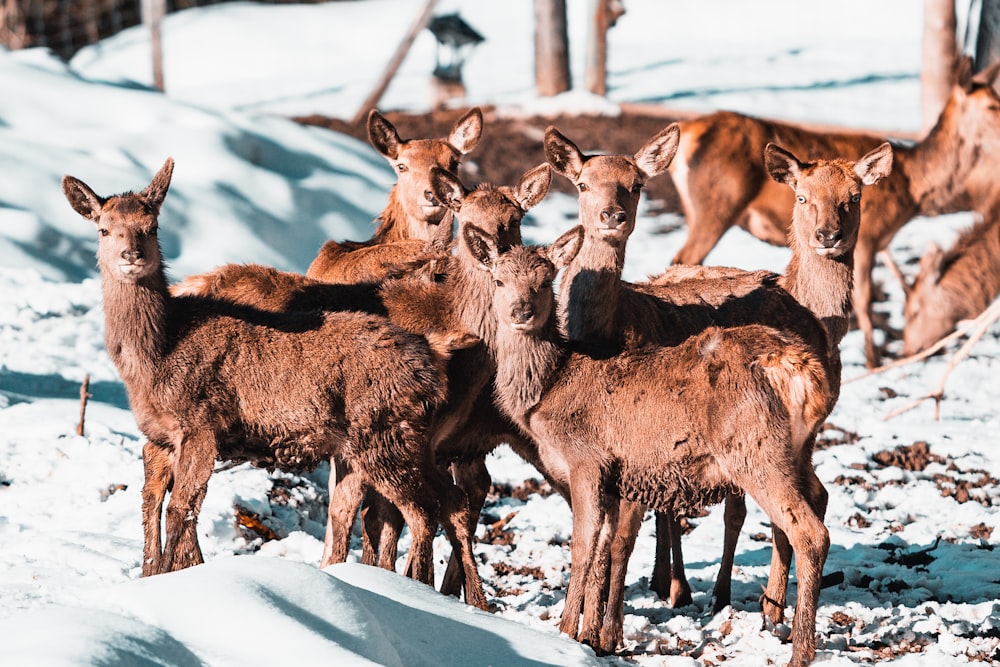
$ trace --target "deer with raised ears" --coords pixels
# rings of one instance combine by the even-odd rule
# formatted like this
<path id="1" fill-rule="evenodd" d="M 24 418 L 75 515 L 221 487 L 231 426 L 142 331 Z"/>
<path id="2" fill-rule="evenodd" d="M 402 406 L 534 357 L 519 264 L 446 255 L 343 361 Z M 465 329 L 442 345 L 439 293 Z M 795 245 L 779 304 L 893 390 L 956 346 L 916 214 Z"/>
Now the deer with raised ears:
<path id="1" fill-rule="evenodd" d="M 206 297 L 171 297 L 157 237 L 159 213 L 171 181 L 174 161 L 168 160 L 141 192 L 102 197 L 72 175 L 63 178 L 63 190 L 73 209 L 96 225 L 108 351 L 125 384 L 137 423 L 149 440 L 144 449 L 145 484 L 143 489 L 144 575 L 167 572 L 203 562 L 197 536 L 197 518 L 216 459 L 253 461 L 256 465 L 304 472 L 336 454 L 348 460 L 360 478 L 398 505 L 413 532 L 411 564 L 414 578 L 433 584 L 432 542 L 438 521 L 444 524 L 453 547 L 463 555 L 466 600 L 485 610 L 486 602 L 473 556 L 467 503 L 461 491 L 434 464 L 426 435 L 432 412 L 445 398 L 440 369 L 424 338 L 403 331 L 384 318 L 355 312 L 320 312 L 274 313 Z M 169 488 L 171 497 L 165 512 L 165 542 L 160 541 L 162 503 Z M 350 536 L 346 529 L 340 537 L 346 543 Z"/>
<path id="2" fill-rule="evenodd" d="M 453 237 L 451 212 L 434 197 L 430 181 L 431 170 L 436 167 L 456 174 L 463 157 L 477 146 L 482 134 L 483 119 L 481 110 L 476 106 L 456 120 L 446 138 L 403 140 L 392 123 L 376 110 L 370 111 L 368 119 L 369 142 L 391 165 L 398 180 L 390 191 L 388 204 L 380 215 L 374 237 L 364 242 L 326 241 L 306 272 L 308 276 L 331 283 L 349 283 L 377 281 L 403 267 L 422 264 L 437 257 L 436 251 L 447 245 Z"/>
<path id="3" fill-rule="evenodd" d="M 960 321 L 977 317 L 1000 295 L 1000 204 L 991 208 L 984 217 L 962 232 L 947 251 L 932 243 L 921 257 L 918 272 L 911 285 L 903 279 L 905 296 L 903 342 L 903 355 L 910 356 L 930 347 L 954 330 Z"/>
<path id="4" fill-rule="evenodd" d="M 864 333 L 866 363 L 870 368 L 879 364 L 880 352 L 875 343 L 871 316 L 872 288 L 871 276 L 876 256 L 906 222 L 919 215 L 936 215 L 969 207 L 980 209 L 995 198 L 993 179 L 997 166 L 985 156 L 1000 154 L 1000 97 L 992 85 L 1000 70 L 1000 60 L 973 77 L 971 59 L 962 56 L 959 60 L 953 87 L 935 126 L 915 146 L 895 145 L 894 172 L 862 202 L 862 218 L 866 221 L 860 232 L 855 252 L 853 305 L 859 329 Z M 680 122 L 681 142 L 670 172 L 681 200 L 689 237 L 673 259 L 674 264 L 700 264 L 730 226 L 740 226 L 758 238 L 776 245 L 786 245 L 794 198 L 789 191 L 768 178 L 762 156 L 766 143 L 775 142 L 796 154 L 825 159 L 862 154 L 885 142 L 884 138 L 857 133 L 811 131 L 792 124 L 761 119 L 730 112 L 719 112 L 693 120 Z"/>
<path id="5" fill-rule="evenodd" d="M 751 494 L 793 546 L 798 564 L 799 594 L 792 634 L 791 666 L 807 665 L 815 656 L 815 621 L 823 565 L 829 548 L 829 535 L 818 514 L 812 484 L 801 476 L 811 441 L 827 412 L 829 389 L 824 365 L 796 340 L 764 325 L 709 329 L 673 347 L 646 346 L 599 357 L 569 349 L 559 332 L 552 284 L 558 269 L 565 267 L 585 242 L 578 226 L 546 248 L 522 246 L 501 254 L 488 237 L 472 226 L 462 229 L 468 243 L 494 278 L 494 310 L 499 324 L 493 352 L 497 359 L 496 402 L 538 445 L 540 458 L 549 468 L 568 470 L 573 520 L 570 581 L 559 629 L 605 653 L 613 651 L 621 637 L 621 602 L 609 603 L 601 627 L 579 622 L 586 591 L 607 590 L 607 569 L 592 564 L 607 559 L 619 507 L 625 501 L 663 511 L 696 509 L 717 501 L 736 488 Z"/>
<path id="6" fill-rule="evenodd" d="M 803 161 L 781 146 L 770 143 L 764 149 L 765 168 L 771 178 L 790 187 L 795 195 L 789 234 L 792 256 L 780 282 L 790 294 L 812 311 L 826 326 L 831 354 L 839 359 L 838 345 L 849 328 L 853 288 L 855 247 L 862 229 L 862 190 L 888 177 L 892 173 L 893 149 L 889 143 L 883 143 L 854 162 L 843 159 Z"/>
<path id="7" fill-rule="evenodd" d="M 681 267 L 666 272 L 663 284 L 630 284 L 621 280 L 628 235 L 634 227 L 641 185 L 647 177 L 665 171 L 664 161 L 645 161 L 646 169 L 640 170 L 635 156 L 588 156 L 554 128 L 548 128 L 545 141 L 546 155 L 552 168 L 578 186 L 580 202 L 580 221 L 585 229 L 584 246 L 563 275 L 559 292 L 560 324 L 570 344 L 584 347 L 660 345 L 678 345 L 709 327 L 760 323 L 775 327 L 798 337 L 826 364 L 832 378 L 826 330 L 813 313 L 780 286 L 777 274 L 705 267 Z M 676 606 L 691 602 L 690 587 L 684 575 L 679 525 L 673 513 L 657 513 L 657 549 L 652 582 L 653 589 Z M 745 517 L 743 497 L 736 495 L 726 500 L 726 534 L 722 564 L 714 592 L 716 611 L 730 603 L 730 580 L 737 539 Z M 626 516 L 622 523 L 624 538 L 613 567 L 629 554 L 637 525 L 634 517 Z M 676 140 L 676 128 L 668 128 L 646 143 L 669 162 L 669 143 Z M 609 232 L 606 220 L 617 217 L 623 221 Z M 784 600 L 783 586 L 768 599 Z M 781 610 L 770 613 L 769 618 L 781 618 Z M 650 156 L 645 147 L 635 154 Z"/>

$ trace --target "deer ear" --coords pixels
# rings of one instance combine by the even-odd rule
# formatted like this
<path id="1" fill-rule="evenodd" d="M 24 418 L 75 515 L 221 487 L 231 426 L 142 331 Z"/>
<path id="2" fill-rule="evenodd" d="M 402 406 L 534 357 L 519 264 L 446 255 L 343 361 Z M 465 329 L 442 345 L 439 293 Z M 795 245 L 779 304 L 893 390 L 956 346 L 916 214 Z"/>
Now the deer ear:
<path id="1" fill-rule="evenodd" d="M 890 144 L 885 142 L 868 153 L 855 163 L 854 170 L 865 186 L 869 186 L 874 184 L 891 173 L 893 162 L 893 152 Z"/>
<path id="2" fill-rule="evenodd" d="M 106 199 L 99 196 L 87 185 L 74 177 L 67 175 L 62 178 L 63 191 L 73 209 L 85 218 L 97 222 Z"/>
<path id="3" fill-rule="evenodd" d="M 581 173 L 585 159 L 582 153 L 574 143 L 564 136 L 555 128 L 555 127 L 549 126 L 546 131 L 544 138 L 544 152 L 549 165 L 558 173 L 575 182 Z"/>
<path id="4" fill-rule="evenodd" d="M 445 207 L 455 212 L 460 211 L 466 192 L 464 186 L 456 176 L 438 167 L 432 167 L 430 177 L 431 187 L 434 195 Z"/>
<path id="5" fill-rule="evenodd" d="M 368 132 L 370 144 L 381 154 L 388 159 L 392 160 L 397 159 L 402 142 L 395 127 L 381 114 L 373 108 L 368 115 Z"/>
<path id="6" fill-rule="evenodd" d="M 577 255 L 582 246 L 584 238 L 584 229 L 582 225 L 577 225 L 566 232 L 550 245 L 547 252 L 549 258 L 558 271 L 565 268 Z"/>
<path id="7" fill-rule="evenodd" d="M 462 237 L 468 250 L 481 269 L 488 271 L 492 269 L 499 255 L 495 242 L 489 234 L 473 224 L 468 224 L 462 228 Z"/>
<path id="8" fill-rule="evenodd" d="M 801 172 L 801 164 L 794 154 L 773 143 L 769 143 L 765 146 L 764 157 L 765 167 L 771 178 L 777 182 L 786 184 L 793 188 L 796 187 L 798 178 Z"/>
<path id="9" fill-rule="evenodd" d="M 551 170 L 548 163 L 544 163 L 530 170 L 523 175 L 515 189 L 514 195 L 521 208 L 526 211 L 538 204 L 546 195 L 549 189 L 551 181 Z"/>
<path id="10" fill-rule="evenodd" d="M 680 128 L 676 123 L 672 123 L 645 144 L 634 156 L 637 164 L 650 178 L 666 171 L 673 159 L 678 149 L 680 137 Z"/>
<path id="11" fill-rule="evenodd" d="M 483 125 L 483 117 L 480 108 L 474 107 L 457 120 L 448 137 L 448 142 L 462 154 L 466 154 L 476 147 L 481 137 Z"/>
<path id="12" fill-rule="evenodd" d="M 918 276 L 915 283 L 927 283 L 931 285 L 935 285 L 941 280 L 944 260 L 944 252 L 940 246 L 935 243 L 931 243 L 921 258 L 919 263 Z"/>
<path id="13" fill-rule="evenodd" d="M 167 194 L 171 181 L 174 164 L 172 158 L 167 158 L 164 164 L 154 177 L 151 182 L 139 195 L 158 212 Z"/>

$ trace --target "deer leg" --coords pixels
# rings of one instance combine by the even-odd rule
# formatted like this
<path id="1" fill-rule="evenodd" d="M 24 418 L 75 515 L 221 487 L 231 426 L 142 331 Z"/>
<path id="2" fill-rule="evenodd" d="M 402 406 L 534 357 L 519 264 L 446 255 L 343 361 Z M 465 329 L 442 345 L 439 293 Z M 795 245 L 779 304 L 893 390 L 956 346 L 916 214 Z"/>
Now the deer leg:
<path id="1" fill-rule="evenodd" d="M 601 629 L 610 592 L 613 585 L 611 581 L 612 559 L 612 543 L 618 531 L 618 520 L 621 501 L 617 498 L 609 498 L 595 545 L 584 591 L 583 616 L 579 640 L 600 650 L 613 651 L 614 646 L 605 650 L 600 643 Z"/>
<path id="2" fill-rule="evenodd" d="M 364 491 L 363 475 L 354 471 L 350 463 L 336 457 L 332 467 L 336 469 L 336 481 L 332 473 L 330 482 L 328 514 L 324 544 L 324 551 L 320 563 L 321 568 L 332 564 L 346 561 L 350 545 L 350 535 Z"/>
<path id="3" fill-rule="evenodd" d="M 452 471 L 457 485 L 464 491 L 468 501 L 470 525 L 468 529 L 474 543 L 476 529 L 492 479 L 485 464 L 485 459 L 480 459 L 466 464 L 452 464 Z M 441 586 L 441 592 L 447 595 L 458 596 L 462 581 L 462 566 L 458 557 L 459 553 L 453 550 Z"/>
<path id="4" fill-rule="evenodd" d="M 737 544 L 747 513 L 745 496 L 741 493 L 727 495 L 724 507 L 724 549 L 719 571 L 713 591 L 714 602 L 713 613 L 718 613 L 731 603 L 731 582 Z"/>
<path id="5" fill-rule="evenodd" d="M 817 516 L 812 506 L 812 498 L 808 499 L 797 489 L 795 484 L 788 484 L 787 480 L 773 479 L 754 492 L 748 489 L 770 518 L 775 529 L 775 535 L 787 535 L 787 542 L 796 556 L 798 584 L 798 595 L 792 630 L 792 656 L 788 666 L 801 667 L 811 663 L 815 656 L 816 643 L 815 634 L 816 616 L 821 585 L 822 572 L 829 549 L 829 534 L 821 519 Z"/>
<path id="6" fill-rule="evenodd" d="M 198 543 L 197 530 L 197 520 L 217 453 L 217 445 L 211 433 L 196 433 L 185 438 L 175 456 L 173 489 L 166 510 L 166 537 L 164 545 L 161 572 L 167 572 L 182 569 L 190 565 L 203 563 L 203 557 Z"/>
<path id="7" fill-rule="evenodd" d="M 870 368 L 876 368 L 880 363 L 880 352 L 874 342 L 874 329 L 872 319 L 872 273 L 874 262 L 875 249 L 870 247 L 863 237 L 859 238 L 854 254 L 855 263 L 854 268 L 853 305 L 858 328 L 862 331 L 864 339 L 866 366 Z"/>
<path id="8" fill-rule="evenodd" d="M 374 489 L 369 488 L 365 492 L 361 511 L 363 540 L 362 563 L 394 571 L 398 554 L 398 542 L 403 526 L 403 518 L 398 509 Z"/>
<path id="9" fill-rule="evenodd" d="M 474 554 L 474 532 L 470 529 L 475 523 L 467 496 L 461 488 L 453 484 L 444 474 L 430 478 L 441 500 L 439 521 L 444 526 L 453 550 L 451 561 L 456 563 L 457 574 L 462 577 L 465 599 L 468 604 L 484 610 L 489 609 Z"/>
<path id="10" fill-rule="evenodd" d="M 608 598 L 605 605 L 604 616 L 600 632 L 600 647 L 609 652 L 614 651 L 623 641 L 624 590 L 628 562 L 631 556 L 645 512 L 645 507 L 636 503 L 621 501 L 614 535 L 611 545 L 611 566 Z"/>
<path id="11" fill-rule="evenodd" d="M 170 450 L 161 445 L 148 441 L 143 445 L 144 482 L 142 490 L 142 519 L 144 538 L 142 576 L 148 576 L 160 573 L 162 555 L 161 538 L 162 513 L 165 496 L 172 484 L 172 466 Z"/>
<path id="12" fill-rule="evenodd" d="M 579 636 L 580 617 L 590 570 L 604 517 L 604 503 L 601 497 L 602 480 L 599 471 L 578 468 L 574 473 L 571 489 L 573 513 L 573 525 L 571 543 L 571 571 L 564 608 L 559 627 L 561 631 L 574 638 Z"/>

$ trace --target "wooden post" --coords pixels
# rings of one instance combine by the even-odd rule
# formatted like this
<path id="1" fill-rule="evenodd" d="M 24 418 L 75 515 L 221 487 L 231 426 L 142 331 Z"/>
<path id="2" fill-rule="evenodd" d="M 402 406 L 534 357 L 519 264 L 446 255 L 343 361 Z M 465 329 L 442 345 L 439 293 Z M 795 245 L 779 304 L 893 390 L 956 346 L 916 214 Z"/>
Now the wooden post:
<path id="1" fill-rule="evenodd" d="M 358 109 L 351 121 L 352 125 L 357 125 L 366 118 L 371 108 L 375 108 L 405 57 L 420 31 L 426 27 L 429 22 L 437 0 L 427 0 L 422 11 L 407 33 L 389 62 L 381 78 L 371 92 Z"/>
<path id="2" fill-rule="evenodd" d="M 565 0 L 535 0 L 535 72 L 536 90 L 539 96 L 554 96 L 571 89 L 571 82 L 568 51 L 568 32 Z"/>
<path id="3" fill-rule="evenodd" d="M 596 95 L 605 96 L 607 91 L 606 80 L 607 33 L 609 25 L 609 17 L 607 0 L 591 0 L 591 21 L 587 43 L 585 81 L 585 86 L 588 91 Z"/>
<path id="4" fill-rule="evenodd" d="M 80 389 L 80 402 L 81 400 L 79 419 L 76 432 L 78 436 L 83 436 L 84 432 L 85 416 L 87 403 L 90 396 L 89 391 L 89 374 L 86 374 Z"/>
<path id="5" fill-rule="evenodd" d="M 163 55 L 162 49 L 161 28 L 162 20 L 165 15 L 165 0 L 142 0 L 141 4 L 142 22 L 150 27 L 151 35 L 151 50 L 154 86 L 164 92 Z"/>
<path id="6" fill-rule="evenodd" d="M 988 67 L 1000 57 L 1000 0 L 981 0 L 981 6 L 979 24 L 975 50 L 975 71 L 978 72 Z"/>

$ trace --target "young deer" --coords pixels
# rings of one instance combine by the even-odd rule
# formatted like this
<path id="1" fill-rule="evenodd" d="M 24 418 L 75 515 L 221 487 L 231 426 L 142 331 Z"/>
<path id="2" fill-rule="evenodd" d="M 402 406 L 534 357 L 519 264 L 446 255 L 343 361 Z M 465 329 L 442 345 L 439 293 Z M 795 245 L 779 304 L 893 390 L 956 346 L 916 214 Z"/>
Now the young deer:
<path id="1" fill-rule="evenodd" d="M 777 245 L 786 245 L 794 200 L 789 191 L 769 179 L 762 157 L 766 143 L 774 142 L 799 155 L 828 159 L 865 153 L 885 140 L 871 135 L 810 131 L 791 124 L 764 120 L 730 112 L 719 112 L 693 120 L 680 122 L 680 148 L 669 169 L 683 206 L 689 237 L 672 262 L 676 264 L 700 264 L 730 226 L 738 225 L 763 240 Z M 970 206 L 978 208 L 992 200 L 997 164 L 990 156 L 1000 154 L 1000 95 L 991 87 L 1000 69 L 1000 61 L 973 77 L 970 59 L 961 57 L 954 86 L 935 127 L 915 146 L 896 145 L 894 171 L 862 204 L 864 223 L 858 238 L 855 255 L 853 304 L 858 326 L 864 335 L 867 366 L 878 366 L 880 354 L 874 342 L 871 314 L 872 289 L 871 276 L 876 254 L 885 248 L 902 225 L 918 215 L 936 215 Z"/>
<path id="2" fill-rule="evenodd" d="M 825 365 L 833 378 L 825 328 L 813 314 L 780 286 L 777 274 L 688 266 L 669 271 L 669 285 L 631 284 L 621 281 L 628 238 L 634 228 L 639 197 L 644 181 L 666 170 L 679 134 L 673 124 L 647 142 L 634 156 L 584 154 L 574 143 L 550 126 L 545 135 L 545 150 L 550 166 L 577 186 L 580 202 L 580 220 L 585 230 L 583 246 L 562 277 L 559 295 L 560 325 L 568 341 L 576 346 L 618 349 L 652 344 L 661 346 L 676 345 L 713 325 L 767 324 L 799 337 Z M 652 587 L 676 606 L 690 602 L 690 587 L 684 576 L 678 524 L 674 513 L 657 513 L 657 551 Z M 731 571 L 737 538 L 745 516 L 743 497 L 736 495 L 726 501 L 726 534 L 722 564 L 714 593 L 716 610 L 729 604 Z M 618 545 L 613 566 L 622 567 L 630 552 L 638 520 L 625 512 L 621 533 L 626 536 Z M 784 601 L 783 586 L 766 598 Z M 781 619 L 783 607 L 770 612 L 768 617 Z M 614 599 L 622 590 L 608 593 Z M 816 479 L 817 494 L 823 489 Z"/>
<path id="3" fill-rule="evenodd" d="M 466 600 L 482 609 L 487 606 L 473 556 L 467 503 L 462 493 L 433 463 L 426 434 L 432 411 L 445 398 L 441 371 L 424 338 L 403 331 L 384 318 L 355 312 L 270 312 L 206 297 L 174 297 L 170 295 L 157 236 L 159 212 L 170 184 L 174 162 L 169 159 L 142 192 L 102 197 L 72 175 L 63 178 L 63 190 L 73 209 L 96 224 L 106 319 L 106 346 L 126 386 L 137 423 L 149 440 L 144 448 L 145 483 L 143 488 L 144 574 L 163 573 L 203 562 L 197 536 L 197 518 L 216 459 L 242 460 L 292 471 L 307 470 L 335 454 L 350 462 L 358 481 L 371 485 L 398 505 L 413 532 L 411 563 L 414 578 L 433 584 L 432 542 L 437 522 L 444 523 L 454 549 L 463 555 Z M 160 542 L 161 508 L 168 489 L 172 492 L 166 510 L 165 543 Z M 339 537 L 346 544 L 350 532 L 344 529 Z"/>
<path id="4" fill-rule="evenodd" d="M 994 205 L 983 218 L 962 232 L 952 247 L 945 251 L 936 244 L 931 244 L 920 259 L 919 271 L 912 284 L 903 283 L 906 297 L 903 355 L 909 356 L 929 347 L 954 330 L 959 321 L 978 317 L 1000 293 L 1000 205 Z"/>
<path id="5" fill-rule="evenodd" d="M 397 176 L 397 181 L 390 192 L 387 206 L 379 217 L 379 224 L 373 237 L 365 242 L 327 241 L 306 272 L 308 276 L 330 283 L 376 282 L 399 270 L 399 266 L 420 265 L 439 256 L 436 252 L 448 244 L 453 236 L 451 213 L 434 196 L 430 181 L 431 169 L 438 168 L 456 173 L 462 157 L 474 148 L 481 138 L 483 122 L 481 110 L 477 107 L 471 109 L 457 120 L 446 138 L 402 140 L 391 122 L 374 109 L 368 115 L 368 131 L 370 143 L 389 162 Z"/>
<path id="6" fill-rule="evenodd" d="M 491 482 L 484 457 L 504 441 L 526 460 L 538 466 L 535 448 L 492 404 L 492 382 L 496 364 L 480 341 L 491 341 L 496 330 L 489 275 L 482 270 L 458 238 L 441 271 L 442 281 L 421 271 L 374 285 L 328 285 L 307 277 L 253 265 L 230 265 L 187 279 L 174 288 L 174 293 L 196 294 L 230 301 L 270 311 L 354 309 L 388 316 L 390 320 L 409 331 L 425 334 L 439 355 L 447 358 L 447 398 L 434 415 L 428 434 L 439 464 L 453 464 L 458 483 L 468 494 L 473 531 Z M 546 163 L 526 171 L 514 187 L 483 184 L 470 192 L 451 172 L 432 168 L 431 183 L 435 198 L 464 223 L 473 223 L 489 232 L 497 245 L 506 248 L 521 244 L 520 223 L 526 212 L 544 198 L 550 185 L 551 171 Z M 391 506 L 377 502 L 363 513 L 366 542 L 362 561 L 393 569 L 402 519 Z M 343 561 L 347 554 L 339 542 L 331 542 L 332 529 L 329 523 L 322 565 Z M 441 590 L 452 593 L 461 585 L 459 562 L 452 558 Z M 331 498 L 339 498 L 337 479 L 350 472 L 338 461 L 331 477 Z"/>
<path id="7" fill-rule="evenodd" d="M 710 328 L 678 345 L 634 348 L 598 356 L 572 350 L 559 334 L 552 284 L 558 269 L 566 266 L 583 243 L 583 230 L 575 227 L 547 249 L 521 246 L 500 254 L 488 236 L 469 226 L 462 232 L 495 281 L 494 309 L 499 325 L 493 354 L 498 360 L 496 399 L 500 408 L 539 445 L 539 456 L 547 468 L 567 471 L 573 512 L 572 567 L 560 629 L 606 653 L 614 650 L 621 635 L 621 601 L 609 602 L 603 626 L 579 621 L 586 591 L 607 590 L 607 569 L 593 564 L 611 558 L 609 538 L 617 521 L 620 500 L 665 511 L 693 510 L 718 501 L 736 488 L 751 494 L 768 514 L 776 531 L 786 535 L 797 556 L 800 592 L 793 627 L 791 665 L 805 665 L 815 657 L 815 621 L 822 571 L 829 546 L 829 535 L 815 508 L 819 500 L 807 475 L 811 468 L 811 442 L 827 412 L 829 389 L 823 364 L 796 340 L 766 326 Z"/>

